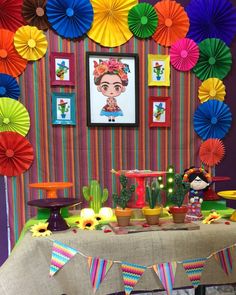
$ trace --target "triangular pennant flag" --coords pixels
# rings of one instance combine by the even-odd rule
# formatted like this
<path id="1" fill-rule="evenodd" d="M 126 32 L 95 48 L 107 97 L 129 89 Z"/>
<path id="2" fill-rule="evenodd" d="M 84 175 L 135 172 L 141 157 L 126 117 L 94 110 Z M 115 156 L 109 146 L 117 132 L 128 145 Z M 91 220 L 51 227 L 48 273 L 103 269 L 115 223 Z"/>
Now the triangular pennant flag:
<path id="1" fill-rule="evenodd" d="M 52 276 L 69 261 L 75 254 L 79 253 L 79 251 L 73 248 L 58 241 L 54 241 L 53 244 L 51 261 L 50 270 L 50 276 Z"/>
<path id="2" fill-rule="evenodd" d="M 171 295 L 172 293 L 174 282 L 177 264 L 176 262 L 168 262 L 166 263 L 162 263 L 155 265 L 153 265 L 153 268 L 162 283 L 162 284 L 168 295 Z"/>
<path id="3" fill-rule="evenodd" d="M 214 256 L 216 260 L 221 266 L 224 271 L 228 276 L 232 271 L 232 266 L 231 247 L 224 249 L 214 254 Z"/>
<path id="4" fill-rule="evenodd" d="M 122 269 L 123 279 L 124 284 L 125 294 L 128 295 L 130 294 L 137 283 L 145 271 L 146 270 L 146 266 L 142 266 L 135 264 L 124 262 L 122 262 L 121 269 Z"/>
<path id="5" fill-rule="evenodd" d="M 113 263 L 112 261 L 98 258 L 94 257 L 88 257 L 88 261 L 90 276 L 92 285 L 94 292 L 95 293 L 98 288 L 105 277 L 107 273 L 111 267 Z"/>
<path id="6" fill-rule="evenodd" d="M 188 277 L 192 283 L 192 284 L 196 289 L 200 283 L 202 272 L 206 262 L 207 258 L 197 258 L 195 259 L 191 259 L 183 261 L 182 262 L 184 268 Z"/>

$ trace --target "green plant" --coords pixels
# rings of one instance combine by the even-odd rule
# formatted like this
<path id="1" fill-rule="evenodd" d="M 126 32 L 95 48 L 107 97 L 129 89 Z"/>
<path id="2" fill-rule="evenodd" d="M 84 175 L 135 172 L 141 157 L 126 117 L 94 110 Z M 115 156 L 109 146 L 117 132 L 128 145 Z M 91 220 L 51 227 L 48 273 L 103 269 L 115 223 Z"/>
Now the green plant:
<path id="1" fill-rule="evenodd" d="M 135 185 L 131 185 L 128 189 L 127 185 L 128 181 L 126 176 L 122 174 L 119 176 L 119 180 L 122 187 L 119 197 L 117 193 L 113 193 L 112 197 L 113 197 L 115 207 L 118 206 L 124 209 L 127 207 L 127 204 L 131 197 L 133 192 L 135 191 Z"/>
<path id="2" fill-rule="evenodd" d="M 153 180 L 151 183 L 151 185 L 147 184 L 146 187 L 146 199 L 148 203 L 150 208 L 152 209 L 156 206 L 157 202 L 159 205 L 161 202 L 161 197 L 160 190 L 161 192 L 160 186 L 157 180 Z"/>
<path id="3" fill-rule="evenodd" d="M 185 195 L 186 195 L 190 188 L 190 184 L 187 182 L 183 182 L 182 175 L 180 174 L 175 174 L 174 181 L 174 186 L 173 193 L 171 193 L 170 198 L 171 202 L 175 205 L 179 207 L 181 207 L 183 203 Z"/>

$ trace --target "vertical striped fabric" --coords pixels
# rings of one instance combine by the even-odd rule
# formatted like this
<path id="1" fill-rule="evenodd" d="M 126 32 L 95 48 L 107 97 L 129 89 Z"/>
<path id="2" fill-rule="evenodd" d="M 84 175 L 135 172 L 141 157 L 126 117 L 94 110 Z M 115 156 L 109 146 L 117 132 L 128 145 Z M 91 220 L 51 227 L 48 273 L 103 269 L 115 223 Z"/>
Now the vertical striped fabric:
<path id="1" fill-rule="evenodd" d="M 219 263 L 226 274 L 229 275 L 232 271 L 232 259 L 231 254 L 232 248 L 229 247 L 229 248 L 224 249 L 220 251 L 215 254 L 214 253 L 214 257 L 218 263 Z"/>
<path id="2" fill-rule="evenodd" d="M 192 284 L 196 289 L 200 283 L 202 272 L 204 268 L 207 258 L 197 258 L 195 259 L 191 259 L 183 261 L 182 264 L 185 270 L 188 277 L 192 283 Z"/>
<path id="3" fill-rule="evenodd" d="M 171 295 L 172 293 L 173 288 L 174 284 L 176 270 L 177 264 L 176 262 L 169 262 L 165 263 L 161 263 L 156 265 L 153 265 L 153 268 L 159 278 L 162 283 L 162 284 L 168 295 Z"/>

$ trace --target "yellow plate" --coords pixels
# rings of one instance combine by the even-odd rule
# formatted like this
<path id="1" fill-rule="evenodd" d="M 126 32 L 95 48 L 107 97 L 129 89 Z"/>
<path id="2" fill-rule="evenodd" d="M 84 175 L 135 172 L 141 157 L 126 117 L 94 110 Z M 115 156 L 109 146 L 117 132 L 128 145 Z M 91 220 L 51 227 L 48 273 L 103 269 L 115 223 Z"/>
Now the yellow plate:
<path id="1" fill-rule="evenodd" d="M 236 190 L 226 190 L 228 191 L 223 191 L 217 192 L 218 195 L 226 199 L 229 199 L 236 200 Z"/>

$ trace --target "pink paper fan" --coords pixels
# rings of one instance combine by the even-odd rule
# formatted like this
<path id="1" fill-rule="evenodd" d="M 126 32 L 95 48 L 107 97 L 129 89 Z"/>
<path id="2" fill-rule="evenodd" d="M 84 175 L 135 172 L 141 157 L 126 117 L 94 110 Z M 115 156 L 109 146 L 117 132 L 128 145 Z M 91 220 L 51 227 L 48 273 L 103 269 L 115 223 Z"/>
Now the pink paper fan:
<path id="1" fill-rule="evenodd" d="M 181 71 L 188 71 L 194 67 L 198 60 L 199 56 L 199 49 L 196 43 L 192 40 L 187 38 L 183 38 L 174 43 L 171 47 L 170 52 L 170 61 L 174 68 Z"/>

